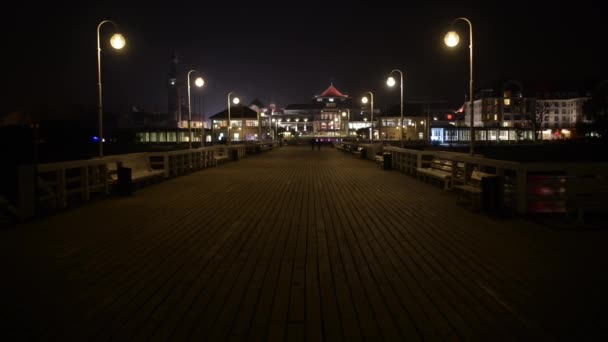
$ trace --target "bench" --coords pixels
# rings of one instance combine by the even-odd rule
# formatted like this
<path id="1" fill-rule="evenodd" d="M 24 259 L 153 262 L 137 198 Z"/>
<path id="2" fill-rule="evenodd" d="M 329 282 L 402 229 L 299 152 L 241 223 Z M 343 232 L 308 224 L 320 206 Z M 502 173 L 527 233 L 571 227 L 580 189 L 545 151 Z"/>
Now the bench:
<path id="1" fill-rule="evenodd" d="M 137 184 L 156 178 L 160 178 L 164 176 L 165 171 L 161 169 L 152 169 L 150 162 L 150 157 L 144 153 L 140 155 L 129 156 L 126 158 L 122 159 L 116 163 L 110 163 L 108 169 L 111 182 L 116 184 L 119 180 L 119 167 L 131 169 L 131 182 Z"/>
<path id="2" fill-rule="evenodd" d="M 456 190 L 458 197 L 457 201 L 460 202 L 462 198 L 469 199 L 472 209 L 479 210 L 481 203 L 481 195 L 482 191 L 481 184 L 483 178 L 488 177 L 496 177 L 494 174 L 486 173 L 475 170 L 473 170 L 470 177 L 468 181 L 457 184 L 452 186 L 453 190 Z M 457 179 L 456 182 L 460 182 Z"/>
<path id="3" fill-rule="evenodd" d="M 585 223 L 590 216 L 594 214 L 599 215 L 606 215 L 608 212 L 608 179 L 597 175 L 586 175 L 570 178 L 567 191 L 571 193 L 569 197 L 571 210 L 576 214 L 577 220 L 581 223 Z"/>
<path id="4" fill-rule="evenodd" d="M 213 157 L 215 165 L 216 167 L 219 163 L 224 162 L 229 160 L 227 153 L 227 149 L 218 149 L 216 150 L 215 151 Z"/>
<path id="5" fill-rule="evenodd" d="M 383 157 L 382 153 L 378 152 L 374 157 L 374 161 L 375 161 L 377 167 L 381 168 L 383 167 L 384 159 L 384 155 Z"/>
<path id="6" fill-rule="evenodd" d="M 434 159 L 433 160 L 428 168 L 417 168 L 417 172 L 418 178 L 427 178 L 436 179 L 444 183 L 444 189 L 450 189 L 452 185 L 452 176 L 453 162 L 448 160 Z"/>
<path id="7" fill-rule="evenodd" d="M 352 150 L 352 144 L 348 143 L 342 143 L 337 146 L 337 149 L 342 151 L 345 152 L 351 152 Z"/>

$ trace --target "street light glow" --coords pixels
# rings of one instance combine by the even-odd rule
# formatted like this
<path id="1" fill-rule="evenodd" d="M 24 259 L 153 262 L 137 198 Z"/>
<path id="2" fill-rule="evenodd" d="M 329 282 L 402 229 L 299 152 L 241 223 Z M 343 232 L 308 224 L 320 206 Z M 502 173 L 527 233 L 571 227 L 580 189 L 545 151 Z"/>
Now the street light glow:
<path id="1" fill-rule="evenodd" d="M 233 102 L 235 105 L 240 103 L 240 99 L 238 97 L 234 97 L 236 98 L 233 98 Z"/>
<path id="2" fill-rule="evenodd" d="M 344 118 L 346 116 L 346 112 L 343 112 L 341 113 Z"/>
<path id="3" fill-rule="evenodd" d="M 364 98 L 363 96 L 361 100 L 362 102 L 362 103 L 366 104 L 370 101 L 369 100 L 365 95 Z"/>
<path id="4" fill-rule="evenodd" d="M 387 84 L 389 87 L 393 87 L 396 83 L 396 81 L 394 77 L 390 76 L 387 80 Z"/>
<path id="5" fill-rule="evenodd" d="M 119 33 L 117 33 L 112 36 L 110 41 L 111 45 L 113 48 L 118 50 L 123 48 L 126 44 L 125 38 Z"/>
<path id="6" fill-rule="evenodd" d="M 444 39 L 444 43 L 449 47 L 455 47 L 459 42 L 459 38 L 458 34 L 454 31 L 450 31 L 445 35 Z"/>
<path id="7" fill-rule="evenodd" d="M 201 87 L 204 85 L 204 81 L 202 77 L 198 77 L 195 81 L 195 85 L 200 88 Z"/>

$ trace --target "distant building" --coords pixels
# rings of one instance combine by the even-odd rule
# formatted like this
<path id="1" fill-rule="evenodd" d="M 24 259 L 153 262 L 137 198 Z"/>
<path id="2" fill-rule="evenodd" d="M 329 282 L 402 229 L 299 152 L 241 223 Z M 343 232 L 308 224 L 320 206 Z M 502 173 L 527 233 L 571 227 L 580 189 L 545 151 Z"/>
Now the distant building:
<path id="1" fill-rule="evenodd" d="M 369 106 L 354 105 L 352 100 L 349 96 L 344 94 L 331 84 L 328 88 L 319 95 L 316 95 L 312 98 L 310 103 L 288 105 L 283 111 L 272 116 L 277 126 L 285 130 L 288 136 L 292 134 L 303 137 L 341 137 L 354 136 L 357 129 L 366 128 L 371 128 L 371 115 Z M 374 115 L 378 115 L 381 112 L 375 108 Z M 378 135 L 377 130 L 373 134 Z"/>
<path id="2" fill-rule="evenodd" d="M 210 117 L 212 127 L 210 134 L 207 138 L 208 141 L 227 141 L 228 134 L 231 134 L 230 142 L 267 140 L 272 138 L 270 115 L 267 115 L 268 110 L 260 100 L 256 99 L 249 106 L 237 105 L 230 107 L 230 133 L 228 130 L 228 109 L 215 114 Z"/>
<path id="3" fill-rule="evenodd" d="M 168 90 L 168 113 L 173 116 L 175 121 L 179 123 L 182 121 L 182 110 L 181 87 L 183 84 L 179 81 L 177 77 L 179 60 L 177 54 L 178 53 L 174 53 L 171 63 L 170 70 L 168 76 L 167 84 Z"/>
<path id="4" fill-rule="evenodd" d="M 534 132 L 531 131 L 534 123 L 538 123 L 542 129 L 542 139 L 570 138 L 578 122 L 587 122 L 583 114 L 583 104 L 590 98 L 586 91 L 556 90 L 557 85 L 548 88 L 546 84 L 541 86 L 531 84 L 529 90 L 524 89 L 522 83 L 515 81 L 507 81 L 498 90 L 490 89 L 481 90 L 474 101 L 474 125 L 476 131 L 488 133 L 477 133 L 476 140 L 513 140 L 516 135 L 521 136 L 524 129 L 523 138 L 532 139 Z M 470 102 L 464 103 L 465 111 L 465 117 L 462 125 L 470 126 Z"/>

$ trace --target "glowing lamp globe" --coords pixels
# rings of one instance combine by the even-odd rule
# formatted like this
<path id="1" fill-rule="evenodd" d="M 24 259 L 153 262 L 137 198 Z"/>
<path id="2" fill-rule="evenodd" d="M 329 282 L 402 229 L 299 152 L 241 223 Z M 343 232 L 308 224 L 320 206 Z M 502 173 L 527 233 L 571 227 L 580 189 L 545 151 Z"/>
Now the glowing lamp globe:
<path id="1" fill-rule="evenodd" d="M 235 104 L 239 104 L 240 100 L 238 97 L 234 97 L 236 98 L 233 98 L 233 103 Z"/>
<path id="2" fill-rule="evenodd" d="M 125 38 L 119 33 L 117 33 L 112 36 L 110 41 L 111 45 L 114 49 L 122 49 L 126 44 Z"/>
<path id="3" fill-rule="evenodd" d="M 367 97 L 363 97 L 361 100 L 363 104 L 364 103 L 365 104 L 369 102 L 369 99 Z"/>
<path id="4" fill-rule="evenodd" d="M 396 82 L 395 78 L 391 76 L 387 80 L 387 84 L 389 87 L 393 87 L 396 83 Z"/>
<path id="5" fill-rule="evenodd" d="M 204 85 L 204 81 L 203 78 L 199 77 L 195 80 L 195 85 L 200 88 L 201 87 Z"/>
<path id="6" fill-rule="evenodd" d="M 450 31 L 445 35 L 444 39 L 444 43 L 449 47 L 455 47 L 459 42 L 459 38 L 458 34 L 454 31 Z"/>

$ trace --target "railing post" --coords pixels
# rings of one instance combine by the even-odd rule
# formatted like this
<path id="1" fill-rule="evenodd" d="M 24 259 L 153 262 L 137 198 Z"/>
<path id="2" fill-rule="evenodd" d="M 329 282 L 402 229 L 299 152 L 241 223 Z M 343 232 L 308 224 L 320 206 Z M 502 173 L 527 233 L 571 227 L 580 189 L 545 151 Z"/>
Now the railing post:
<path id="1" fill-rule="evenodd" d="M 516 170 L 517 174 L 517 212 L 520 214 L 525 214 L 527 211 L 527 170 L 523 168 L 519 168 Z"/>
<path id="2" fill-rule="evenodd" d="M 57 202 L 58 208 L 64 208 L 67 206 L 66 179 L 65 168 L 64 170 L 63 168 L 56 171 L 56 179 L 57 193 L 56 191 L 57 197 Z"/>
<path id="3" fill-rule="evenodd" d="M 37 169 L 36 165 L 23 165 L 18 167 L 18 215 L 21 220 L 33 217 L 35 215 L 36 205 L 37 173 Z"/>
<path id="4" fill-rule="evenodd" d="M 86 165 L 82 167 L 81 172 L 81 177 L 82 199 L 87 202 L 90 198 L 89 183 L 90 183 L 89 178 L 89 169 L 88 165 Z"/>
<path id="5" fill-rule="evenodd" d="M 169 178 L 170 172 L 169 161 L 169 157 L 167 153 L 166 152 L 163 156 L 163 164 L 164 174 L 165 178 Z"/>

